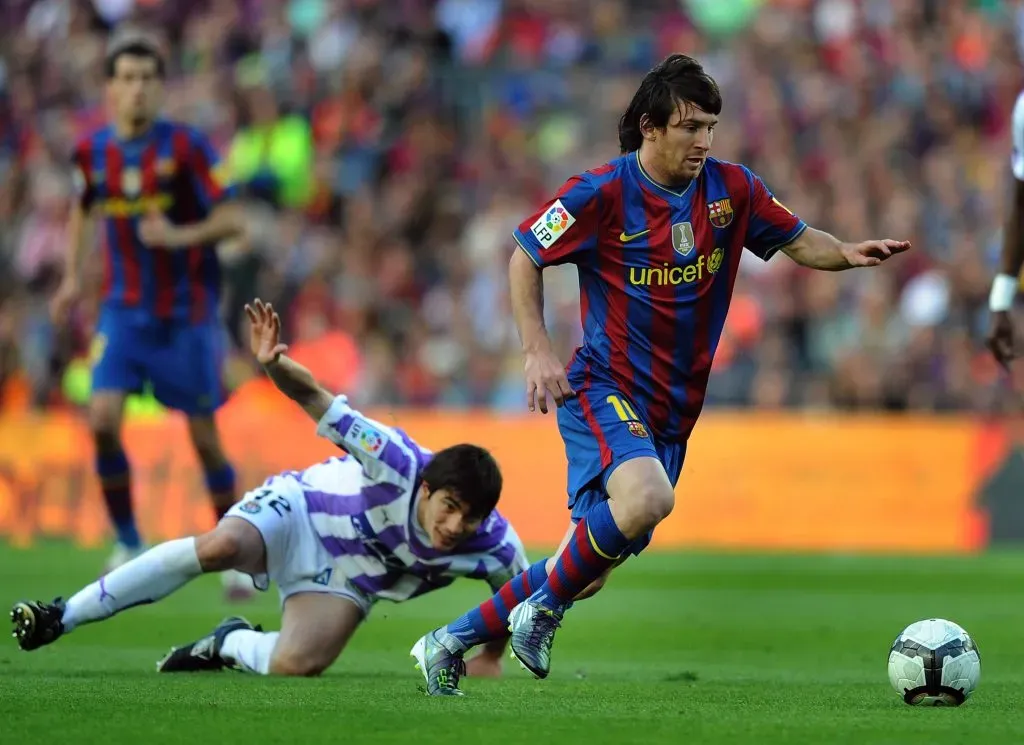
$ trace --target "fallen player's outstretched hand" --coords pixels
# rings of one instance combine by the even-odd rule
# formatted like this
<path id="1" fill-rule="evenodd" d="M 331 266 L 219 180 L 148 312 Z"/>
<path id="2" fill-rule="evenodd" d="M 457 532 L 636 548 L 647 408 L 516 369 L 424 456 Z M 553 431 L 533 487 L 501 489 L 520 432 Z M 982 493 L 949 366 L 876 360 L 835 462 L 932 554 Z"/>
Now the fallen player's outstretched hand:
<path id="1" fill-rule="evenodd" d="M 257 360 L 262 366 L 277 361 L 280 355 L 287 351 L 287 345 L 280 343 L 280 335 L 281 323 L 278 315 L 269 303 L 265 304 L 258 298 L 251 304 L 244 305 L 251 324 L 250 335 L 250 343 L 251 349 Z"/>

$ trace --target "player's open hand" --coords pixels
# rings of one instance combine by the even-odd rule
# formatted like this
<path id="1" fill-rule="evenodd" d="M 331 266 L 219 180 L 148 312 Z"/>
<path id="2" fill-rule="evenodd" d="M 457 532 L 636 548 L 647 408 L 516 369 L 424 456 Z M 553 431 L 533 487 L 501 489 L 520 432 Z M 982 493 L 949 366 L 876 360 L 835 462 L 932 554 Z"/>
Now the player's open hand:
<path id="1" fill-rule="evenodd" d="M 501 656 L 497 657 L 484 653 L 480 653 L 466 661 L 466 675 L 470 677 L 493 678 L 498 678 L 502 676 L 502 665 Z"/>
<path id="2" fill-rule="evenodd" d="M 1009 363 L 1016 357 L 1014 341 L 1015 330 L 1012 318 L 1008 311 L 992 312 L 987 341 L 987 345 L 1000 365 L 1009 371 Z"/>
<path id="3" fill-rule="evenodd" d="M 169 220 L 164 213 L 154 207 L 149 210 L 139 222 L 138 233 L 143 243 L 152 248 L 172 248 L 180 246 L 180 242 L 177 228 Z"/>
<path id="4" fill-rule="evenodd" d="M 909 250 L 912 244 L 908 241 L 900 241 L 889 239 L 871 240 L 855 244 L 848 244 L 844 246 L 844 255 L 851 267 L 868 267 L 878 265 L 892 256 Z"/>
<path id="5" fill-rule="evenodd" d="M 526 352 L 525 367 L 527 402 L 529 410 L 533 413 L 539 405 L 541 413 L 548 413 L 547 394 L 551 393 L 557 407 L 562 407 L 567 399 L 575 395 L 567 379 L 564 367 L 555 354 L 549 351 Z"/>
<path id="6" fill-rule="evenodd" d="M 281 322 L 279 316 L 269 302 L 265 304 L 258 298 L 250 304 L 245 304 L 245 309 L 250 321 L 250 347 L 258 362 L 262 365 L 272 364 L 288 349 L 287 345 L 280 343 Z"/>

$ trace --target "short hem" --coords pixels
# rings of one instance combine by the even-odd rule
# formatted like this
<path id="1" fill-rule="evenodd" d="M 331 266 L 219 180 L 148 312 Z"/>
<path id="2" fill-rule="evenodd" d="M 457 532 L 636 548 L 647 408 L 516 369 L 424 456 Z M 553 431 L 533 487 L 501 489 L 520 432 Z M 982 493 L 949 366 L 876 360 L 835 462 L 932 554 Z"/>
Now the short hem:
<path id="1" fill-rule="evenodd" d="M 300 581 L 296 586 L 291 586 L 287 588 L 280 588 L 281 601 L 282 605 L 289 598 L 299 594 L 307 593 L 329 595 L 350 601 L 360 610 L 363 620 L 367 619 L 372 609 L 372 603 L 368 603 L 363 599 L 353 593 L 342 590 L 332 589 L 318 585 L 311 587 L 304 587 Z"/>

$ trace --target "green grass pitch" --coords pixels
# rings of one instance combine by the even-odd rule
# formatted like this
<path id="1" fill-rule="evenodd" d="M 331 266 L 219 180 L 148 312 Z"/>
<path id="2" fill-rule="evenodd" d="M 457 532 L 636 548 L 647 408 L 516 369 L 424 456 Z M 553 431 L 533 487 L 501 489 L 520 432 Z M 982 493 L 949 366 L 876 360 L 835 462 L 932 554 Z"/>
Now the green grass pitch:
<path id="1" fill-rule="evenodd" d="M 645 743 L 794 743 L 995 744 L 1020 742 L 1024 731 L 1023 554 L 1000 554 L 963 558 L 876 558 L 676 554 L 650 553 L 623 565 L 601 595 L 574 608 L 556 639 L 551 678 L 537 682 L 510 662 L 501 681 L 465 679 L 463 699 L 437 700 L 424 697 L 407 651 L 418 636 L 485 597 L 482 583 L 466 582 L 401 606 L 382 602 L 333 668 L 321 679 L 270 679 L 236 673 L 159 677 L 153 665 L 171 644 L 193 640 L 240 607 L 222 604 L 217 578 L 202 578 L 167 600 L 79 630 L 42 651 L 22 653 L 11 638 L 0 644 L 0 742 L 151 743 L 400 743 L 410 745 L 469 743 Z M 888 647 L 905 624 L 936 615 L 956 620 L 977 638 L 982 656 L 982 680 L 977 693 L 960 709 L 914 709 L 903 704 L 889 686 L 885 666 Z M 18 551 L 0 544 L 0 601 L 68 595 L 95 575 L 104 555 L 53 543 Z M 278 623 L 276 593 L 241 607 L 242 614 L 273 629 Z"/>

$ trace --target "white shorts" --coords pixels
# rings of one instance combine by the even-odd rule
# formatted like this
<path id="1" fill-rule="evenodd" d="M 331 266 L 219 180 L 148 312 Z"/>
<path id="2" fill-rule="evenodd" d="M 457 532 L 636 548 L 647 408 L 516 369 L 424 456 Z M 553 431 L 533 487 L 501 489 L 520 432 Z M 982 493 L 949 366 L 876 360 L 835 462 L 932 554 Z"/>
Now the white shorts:
<path id="1" fill-rule="evenodd" d="M 267 574 L 252 575 L 254 586 L 261 591 L 266 591 L 271 581 L 278 585 L 282 603 L 289 596 L 302 592 L 326 593 L 351 599 L 367 617 L 374 599 L 353 586 L 337 569 L 330 554 L 324 547 L 312 526 L 301 487 L 293 479 L 278 477 L 246 494 L 223 516 L 243 519 L 258 529 L 265 545 Z"/>

